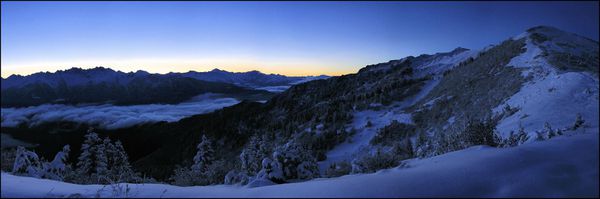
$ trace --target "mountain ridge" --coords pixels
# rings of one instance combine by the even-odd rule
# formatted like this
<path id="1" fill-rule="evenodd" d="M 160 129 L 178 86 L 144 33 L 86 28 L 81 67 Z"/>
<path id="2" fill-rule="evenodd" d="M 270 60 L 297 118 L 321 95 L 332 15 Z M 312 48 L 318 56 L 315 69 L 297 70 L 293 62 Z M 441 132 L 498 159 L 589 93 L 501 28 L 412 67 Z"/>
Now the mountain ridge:
<path id="1" fill-rule="evenodd" d="M 539 40 L 534 28 L 532 33 L 526 31 L 523 35 L 510 38 L 490 47 L 480 50 L 469 50 L 458 48 L 451 52 L 407 57 L 397 60 L 367 66 L 355 73 L 297 84 L 271 98 L 265 103 L 247 101 L 209 113 L 187 117 L 177 122 L 148 124 L 114 130 L 98 130 L 99 133 L 116 137 L 135 150 L 132 159 L 137 168 L 160 179 L 167 178 L 176 165 L 193 158 L 199 140 L 204 135 L 220 142 L 217 152 L 234 170 L 241 153 L 248 145 L 250 139 L 265 139 L 265 148 L 275 149 L 298 143 L 308 154 L 306 162 L 313 158 L 320 169 L 327 168 L 334 163 L 349 162 L 368 156 L 377 149 L 387 154 L 392 148 L 399 149 L 395 154 L 404 157 L 430 157 L 466 147 L 458 140 L 453 140 L 473 121 L 490 120 L 498 123 L 499 136 L 505 137 L 511 131 L 515 132 L 522 126 L 530 137 L 538 136 L 547 122 L 554 129 L 568 129 L 579 113 L 589 127 L 598 127 L 598 78 L 590 68 L 598 67 L 598 63 L 588 59 L 598 46 L 576 45 L 581 40 L 575 37 L 574 42 L 566 41 L 566 47 L 554 44 L 563 40 L 567 33 L 550 29 L 543 34 L 549 36 L 547 40 Z M 550 60 L 557 52 L 572 56 L 573 63 L 582 63 L 581 67 L 559 67 L 560 59 Z M 33 126 L 32 131 L 42 132 L 59 124 L 54 123 L 38 128 Z M 136 141 L 135 136 L 142 136 L 147 140 L 142 147 Z M 84 127 L 78 126 L 66 133 L 83 132 Z M 30 135 L 11 133 L 14 138 L 23 138 Z M 25 130 L 3 128 L 4 132 Z M 569 49 L 569 43 L 576 47 Z"/>
<path id="2" fill-rule="evenodd" d="M 254 70 L 243 72 L 231 72 L 216 68 L 212 70 L 204 72 L 200 72 L 191 70 L 187 72 L 183 73 L 170 72 L 165 74 L 152 73 L 142 70 L 138 70 L 135 72 L 124 72 L 101 66 L 85 69 L 78 67 L 73 67 L 69 69 L 62 70 L 58 70 L 54 72 L 38 72 L 28 75 L 23 75 L 13 74 L 6 78 L 2 78 L 2 89 L 39 82 L 45 82 L 54 85 L 62 79 L 67 79 L 68 85 L 73 78 L 77 79 L 81 82 L 73 82 L 73 86 L 85 83 L 85 80 L 96 82 L 104 82 L 112 80 L 112 78 L 124 79 L 134 77 L 142 77 L 150 75 L 167 76 L 176 76 L 189 77 L 200 80 L 214 82 L 218 82 L 235 84 L 239 86 L 250 87 L 270 86 L 281 85 L 289 85 L 307 78 L 328 78 L 324 75 L 314 76 L 287 76 L 273 73 L 267 74 Z M 256 79 L 251 82 L 250 79 Z M 91 77 L 93 76 L 101 76 L 99 77 Z"/>

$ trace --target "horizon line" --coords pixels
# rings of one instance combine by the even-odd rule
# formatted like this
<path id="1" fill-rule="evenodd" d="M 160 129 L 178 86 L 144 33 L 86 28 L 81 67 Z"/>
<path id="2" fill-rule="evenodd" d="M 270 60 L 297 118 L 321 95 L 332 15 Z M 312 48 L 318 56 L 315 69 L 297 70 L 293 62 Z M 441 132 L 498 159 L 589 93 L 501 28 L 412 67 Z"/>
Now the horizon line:
<path id="1" fill-rule="evenodd" d="M 356 73 L 359 71 L 350 72 L 342 73 L 344 72 L 334 73 L 304 73 L 300 74 L 296 73 L 287 73 L 289 74 L 275 72 L 263 71 L 256 69 L 245 70 L 225 69 L 218 67 L 213 67 L 212 69 L 202 70 L 198 70 L 190 69 L 186 71 L 172 71 L 162 72 L 143 69 L 134 69 L 124 70 L 109 66 L 101 65 L 97 65 L 95 66 L 72 66 L 64 68 L 60 68 L 53 70 L 42 70 L 30 72 L 10 73 L 6 74 L 4 73 L 0 74 L 0 78 L 6 79 L 12 76 L 28 76 L 40 73 L 56 73 L 61 71 L 65 71 L 78 68 L 76 69 L 88 70 L 98 68 L 104 68 L 112 70 L 116 72 L 129 73 L 133 73 L 141 71 L 146 72 L 152 74 L 156 74 L 163 75 L 171 73 L 177 73 L 200 72 L 198 73 L 206 72 L 210 72 L 214 70 L 217 70 L 234 73 L 244 73 L 256 71 L 268 75 L 280 75 L 288 77 L 305 77 L 314 76 L 312 77 L 321 76 L 339 76 Z"/>

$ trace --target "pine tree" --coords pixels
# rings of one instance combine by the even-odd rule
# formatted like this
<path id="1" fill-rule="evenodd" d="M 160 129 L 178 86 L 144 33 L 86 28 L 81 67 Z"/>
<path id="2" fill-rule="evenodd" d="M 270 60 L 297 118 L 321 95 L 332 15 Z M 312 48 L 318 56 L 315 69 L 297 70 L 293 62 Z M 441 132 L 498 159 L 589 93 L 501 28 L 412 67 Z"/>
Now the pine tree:
<path id="1" fill-rule="evenodd" d="M 578 129 L 579 127 L 583 126 L 583 125 L 585 121 L 580 113 L 577 113 L 576 120 L 572 128 L 574 130 Z"/>
<path id="2" fill-rule="evenodd" d="M 545 122 L 544 127 L 544 131 L 547 135 L 548 139 L 552 139 L 551 138 L 556 136 L 556 134 L 548 122 Z"/>
<path id="3" fill-rule="evenodd" d="M 46 167 L 46 174 L 45 178 L 49 178 L 50 179 L 63 181 L 64 179 L 65 174 L 70 170 L 70 166 L 66 163 L 70 151 L 70 147 L 69 145 L 65 145 L 62 150 L 57 153 L 52 161 L 53 162 L 48 163 Z"/>
<path id="4" fill-rule="evenodd" d="M 251 136 L 248 143 L 240 155 L 241 164 L 242 170 L 246 172 L 251 175 L 256 173 L 261 170 L 261 162 L 263 158 L 268 157 L 270 153 L 269 146 L 266 142 L 266 138 L 262 138 L 258 136 Z"/>
<path id="5" fill-rule="evenodd" d="M 519 145 L 524 143 L 528 140 L 529 140 L 530 137 L 529 137 L 528 133 L 525 132 L 524 128 L 520 122 L 519 124 L 519 129 L 517 135 L 518 140 L 518 144 L 516 145 Z"/>
<path id="6" fill-rule="evenodd" d="M 539 131 L 536 131 L 536 136 L 535 141 L 541 141 L 545 140 L 544 133 Z"/>
<path id="7" fill-rule="evenodd" d="M 560 136 L 564 134 L 563 133 L 561 129 L 557 129 L 556 134 Z"/>
<path id="8" fill-rule="evenodd" d="M 99 182 L 110 183 L 111 178 L 110 180 L 109 171 L 109 166 L 106 148 L 110 148 L 111 142 L 109 138 L 108 137 L 103 140 L 101 144 L 98 144 L 95 150 L 94 149 L 95 163 L 95 173 L 91 177 Z"/>
<path id="9" fill-rule="evenodd" d="M 108 145 L 107 149 L 109 148 L 111 149 L 106 151 L 110 154 L 110 172 L 115 182 L 130 182 L 140 180 L 140 176 L 136 173 L 134 171 L 128 160 L 128 156 L 121 142 L 118 139 L 113 146 L 113 144 Z"/>
<path id="10" fill-rule="evenodd" d="M 192 171 L 200 173 L 206 172 L 209 166 L 214 160 L 214 151 L 212 148 L 212 141 L 208 139 L 205 135 L 202 135 L 202 140 L 197 146 L 198 151 L 197 152 L 193 159 L 195 163 L 191 166 Z"/>
<path id="11" fill-rule="evenodd" d="M 431 154 L 432 148 L 432 144 L 431 140 L 427 137 L 425 132 L 422 132 L 418 134 L 417 141 L 416 140 L 417 145 L 416 156 L 419 157 L 426 157 Z"/>
<path id="12" fill-rule="evenodd" d="M 76 166 L 77 167 L 76 172 L 79 176 L 79 179 L 83 181 L 93 173 L 95 172 L 96 168 L 96 154 L 97 148 L 101 143 L 101 141 L 97 134 L 90 129 L 86 135 L 85 134 L 85 139 L 81 147 L 81 153 L 78 159 Z"/>
<path id="13" fill-rule="evenodd" d="M 310 179 L 318 176 L 319 172 L 316 162 L 316 158 L 312 155 L 312 151 L 309 147 L 299 144 L 297 140 L 293 140 L 282 146 L 277 148 L 273 154 L 273 161 L 278 162 L 281 166 L 283 173 L 284 179 Z"/>
<path id="14" fill-rule="evenodd" d="M 280 163 L 276 161 L 272 161 L 269 157 L 265 158 L 261 161 L 262 169 L 258 172 L 257 177 L 259 179 L 267 179 L 277 183 L 281 183 L 284 182 L 284 178 L 282 169 Z"/>
<path id="15" fill-rule="evenodd" d="M 44 171 L 43 166 L 41 162 L 36 153 L 28 150 L 21 146 L 18 146 L 12 172 L 16 174 L 23 174 L 27 176 L 33 177 L 40 178 L 44 175 Z"/>

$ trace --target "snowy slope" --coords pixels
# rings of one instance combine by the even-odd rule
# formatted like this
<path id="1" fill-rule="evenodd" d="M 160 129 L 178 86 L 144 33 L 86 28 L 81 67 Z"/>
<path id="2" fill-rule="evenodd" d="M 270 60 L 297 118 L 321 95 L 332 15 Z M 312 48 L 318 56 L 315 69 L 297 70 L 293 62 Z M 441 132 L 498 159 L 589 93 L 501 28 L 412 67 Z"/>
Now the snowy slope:
<path id="1" fill-rule="evenodd" d="M 427 81 L 418 93 L 413 96 L 409 97 L 405 100 L 396 102 L 389 106 L 385 107 L 375 107 L 377 110 L 370 109 L 362 111 L 358 111 L 353 114 L 353 120 L 347 127 L 347 129 L 355 129 L 356 133 L 346 141 L 336 146 L 326 154 L 327 159 L 318 163 L 321 173 L 324 173 L 326 169 L 330 164 L 342 161 L 350 161 L 360 154 L 370 149 L 369 144 L 370 140 L 374 137 L 378 130 L 388 125 L 394 120 L 396 120 L 401 123 L 412 123 L 411 118 L 411 113 L 407 113 L 404 109 L 413 105 L 424 97 L 439 83 L 443 73 L 467 59 L 476 57 L 480 51 L 458 48 L 450 52 L 431 55 L 424 55 L 417 57 L 412 66 L 415 71 L 415 77 L 423 77 L 427 75 L 431 75 L 432 79 Z M 391 63 L 368 68 L 367 72 L 388 70 L 394 62 Z M 366 123 L 370 121 L 373 126 L 367 127 Z M 401 59 L 400 62 L 405 59 Z"/>
<path id="2" fill-rule="evenodd" d="M 567 128 L 573 125 L 577 114 L 581 114 L 587 125 L 598 129 L 599 109 L 599 84 L 598 77 L 588 72 L 582 71 L 573 72 L 569 71 L 562 71 L 548 62 L 546 55 L 558 52 L 576 55 L 591 51 L 598 51 L 598 45 L 584 38 L 549 27 L 542 27 L 518 35 L 515 39 L 526 38 L 525 52 L 511 60 L 507 66 L 525 68 L 522 75 L 531 77 L 530 81 L 523 86 L 520 91 L 508 99 L 501 105 L 492 110 L 498 114 L 504 106 L 518 107 L 519 111 L 512 115 L 501 120 L 497 127 L 501 134 L 506 135 L 511 131 L 516 131 L 520 123 L 527 132 L 534 133 L 534 131 L 543 129 L 544 123 L 548 122 L 553 128 Z M 535 44 L 532 38 L 532 34 L 542 34 L 550 39 L 546 42 Z M 565 48 L 565 44 L 579 46 L 573 49 Z M 551 49 L 552 51 L 546 52 L 542 49 Z"/>
<path id="3" fill-rule="evenodd" d="M 599 158 L 596 153 L 599 149 L 598 140 L 598 128 L 588 128 L 586 132 L 557 137 L 550 140 L 530 143 L 511 148 L 496 148 L 477 146 L 426 159 L 408 161 L 409 168 L 394 168 L 371 174 L 359 174 L 327 179 L 315 179 L 310 181 L 252 188 L 229 185 L 182 187 L 159 184 L 121 184 L 121 189 L 131 188 L 128 192 L 112 189 L 118 186 L 79 185 L 27 177 L 18 177 L 3 172 L 1 178 L 1 197 L 64 197 L 69 196 L 92 197 L 246 197 L 437 197 L 441 196 L 450 197 L 598 197 Z"/>

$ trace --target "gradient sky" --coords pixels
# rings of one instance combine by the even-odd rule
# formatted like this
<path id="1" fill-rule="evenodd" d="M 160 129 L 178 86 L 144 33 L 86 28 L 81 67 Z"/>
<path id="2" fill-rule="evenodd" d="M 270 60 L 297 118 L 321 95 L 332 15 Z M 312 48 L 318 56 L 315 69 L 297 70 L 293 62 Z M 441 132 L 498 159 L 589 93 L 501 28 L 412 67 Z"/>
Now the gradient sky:
<path id="1" fill-rule="evenodd" d="M 7 77 L 12 74 L 28 74 L 41 71 L 54 71 L 76 66 L 84 68 L 103 66 L 127 72 L 141 70 L 157 73 L 195 71 L 205 71 L 217 68 L 233 71 L 259 70 L 268 73 L 277 73 L 287 75 L 336 75 L 353 73 L 365 65 L 378 63 L 407 56 L 449 51 L 459 46 L 472 49 L 480 49 L 490 44 L 496 44 L 529 28 L 538 25 L 548 25 L 585 36 L 595 40 L 599 39 L 598 2 L 1 2 L 1 77 Z"/>

